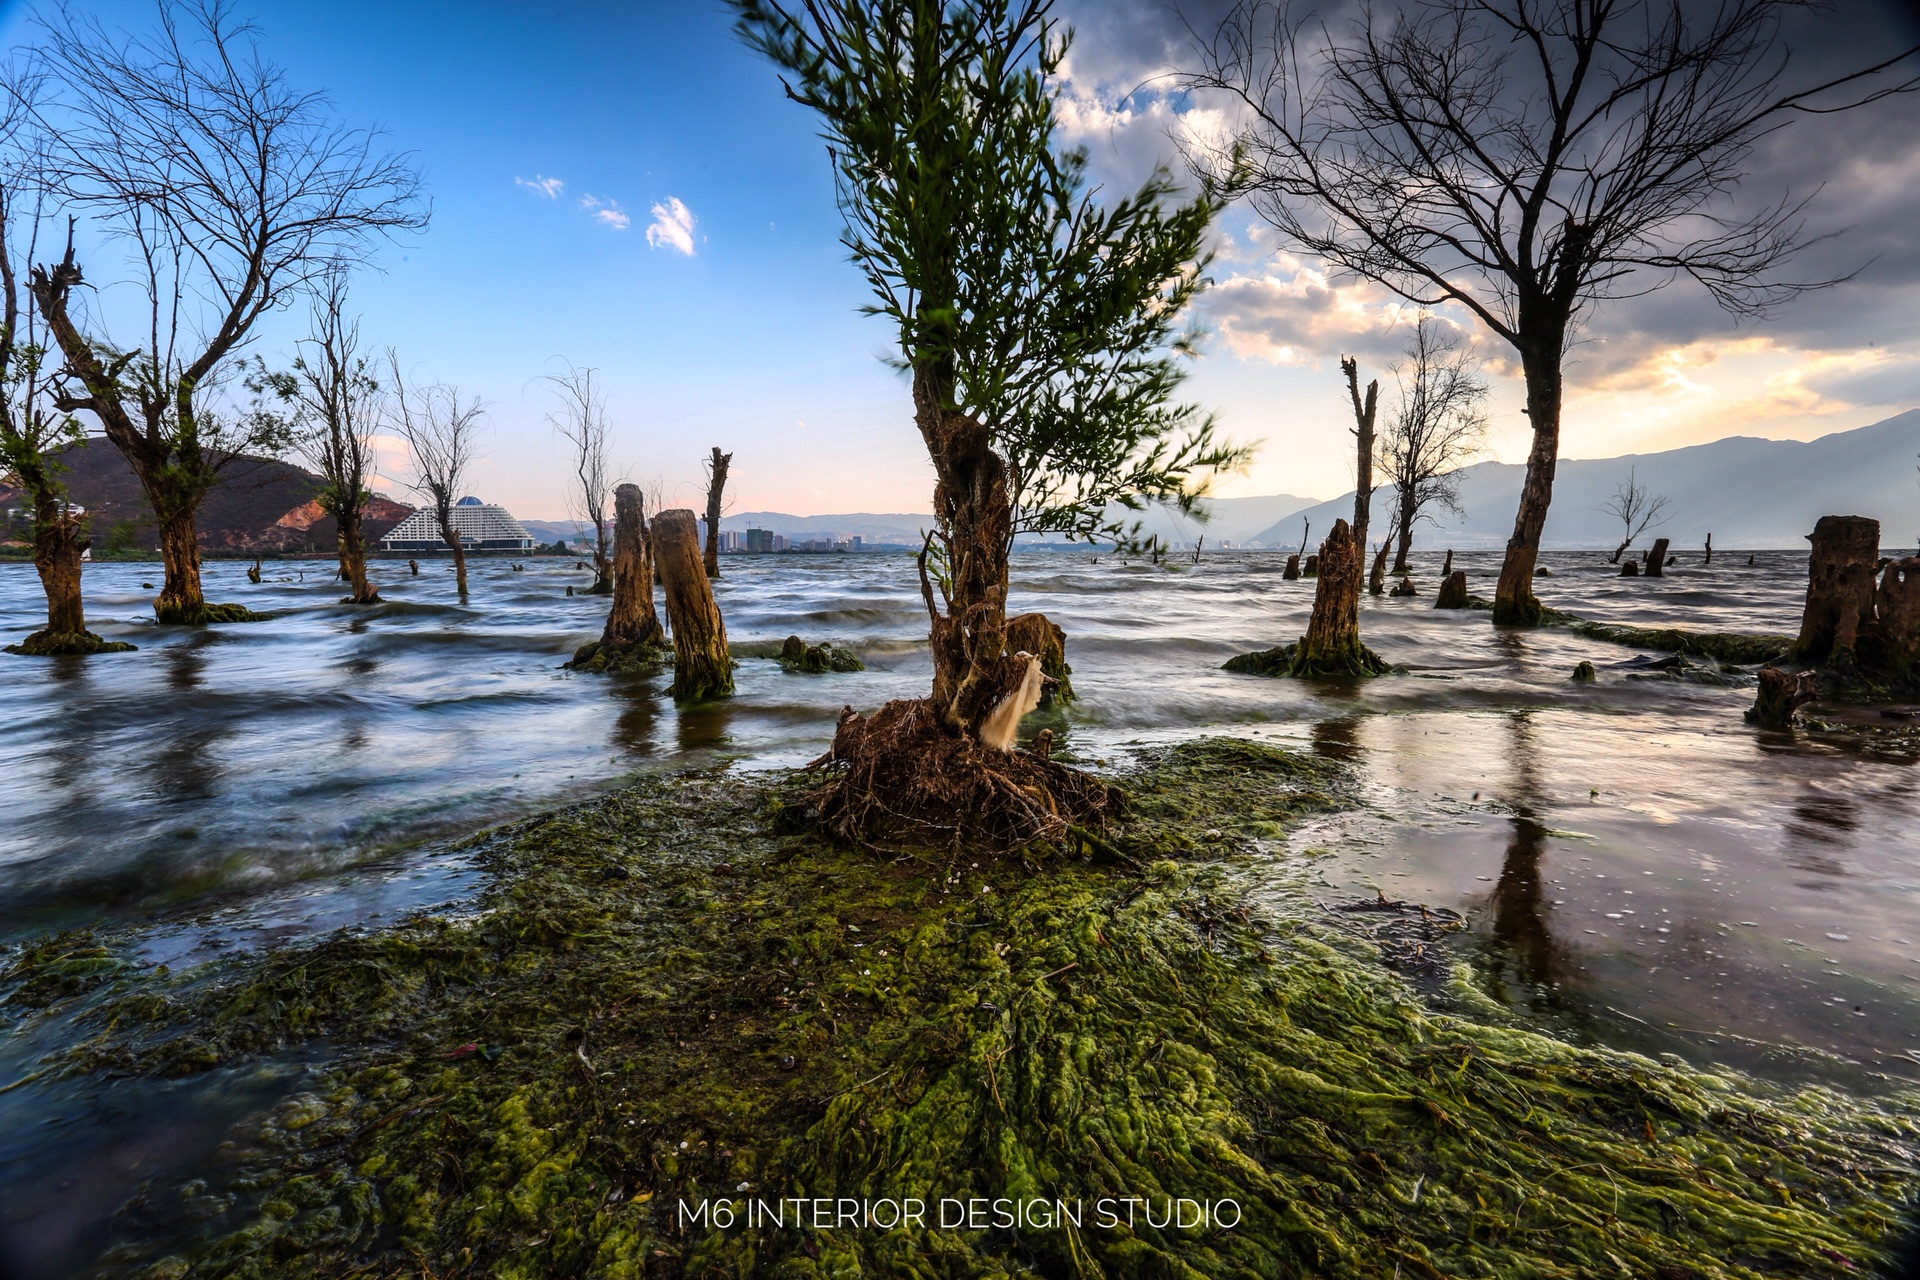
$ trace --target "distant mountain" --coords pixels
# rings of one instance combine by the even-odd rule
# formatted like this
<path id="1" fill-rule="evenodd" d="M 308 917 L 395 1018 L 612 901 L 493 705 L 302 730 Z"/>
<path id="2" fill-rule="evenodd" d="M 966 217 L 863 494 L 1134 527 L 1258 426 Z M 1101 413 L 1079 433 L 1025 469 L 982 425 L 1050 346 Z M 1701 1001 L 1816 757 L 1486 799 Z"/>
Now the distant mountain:
<path id="1" fill-rule="evenodd" d="M 1818 517 L 1828 514 L 1861 514 L 1881 521 L 1883 548 L 1911 546 L 1920 534 L 1920 410 L 1911 410 L 1881 422 L 1803 442 L 1734 437 L 1665 452 L 1592 460 L 1559 460 L 1543 545 L 1556 548 L 1614 547 L 1622 535 L 1619 520 L 1598 510 L 1634 470 L 1639 483 L 1669 500 L 1667 521 L 1641 538 L 1643 548 L 1653 537 L 1668 536 L 1676 547 L 1698 547 L 1711 532 L 1716 546 L 1732 549 L 1801 548 Z M 1449 546 L 1460 550 L 1503 547 L 1510 536 L 1525 470 L 1521 465 L 1486 462 L 1463 469 L 1460 494 L 1465 516 L 1435 510 L 1438 525 L 1416 526 L 1415 546 Z M 1318 539 L 1338 517 L 1352 519 L 1352 491 L 1287 516 L 1253 537 L 1269 546 L 1298 546 L 1303 518 Z M 1377 488 L 1374 494 L 1372 539 L 1377 543 L 1392 506 L 1391 489 Z"/>
<path id="2" fill-rule="evenodd" d="M 295 465 L 278 460 L 240 456 L 226 470 L 199 510 L 198 533 L 202 549 L 252 552 L 330 550 L 336 545 L 336 523 L 314 501 L 323 486 L 319 477 Z M 135 474 L 120 452 L 102 438 L 91 438 L 59 454 L 63 477 L 74 502 L 86 509 L 94 545 L 152 548 L 157 538 L 152 510 Z M 363 530 L 370 541 L 383 535 L 413 509 L 376 494 Z M 0 508 L 24 505 L 24 495 L 0 483 Z"/>

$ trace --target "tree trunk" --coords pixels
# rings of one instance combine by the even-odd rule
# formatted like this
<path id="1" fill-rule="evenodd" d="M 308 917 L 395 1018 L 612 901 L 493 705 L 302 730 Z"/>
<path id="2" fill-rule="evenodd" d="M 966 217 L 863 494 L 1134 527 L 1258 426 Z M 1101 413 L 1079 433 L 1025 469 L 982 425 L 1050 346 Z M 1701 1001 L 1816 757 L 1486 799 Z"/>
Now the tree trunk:
<path id="1" fill-rule="evenodd" d="M 1320 567 L 1313 610 L 1306 635 L 1296 644 L 1290 668 L 1293 675 L 1373 674 L 1385 669 L 1385 664 L 1362 645 L 1359 632 L 1360 552 L 1345 519 L 1338 519 L 1318 552 Z"/>
<path id="2" fill-rule="evenodd" d="M 82 556 L 90 542 L 80 534 L 80 519 L 72 514 L 54 489 L 48 488 L 35 503 L 34 559 L 47 603 L 47 627 L 28 636 L 20 645 L 8 646 L 8 652 L 33 656 L 58 656 L 132 650 L 132 644 L 106 641 L 86 630 L 82 593 Z M 31 477 L 24 477 L 30 490 L 36 487 Z"/>
<path id="3" fill-rule="evenodd" d="M 717 578 L 719 574 L 719 524 L 722 512 L 722 500 L 732 454 L 722 452 L 717 446 L 712 449 L 709 465 L 709 482 L 706 507 L 706 535 L 704 553 L 704 566 L 709 578 Z"/>
<path id="4" fill-rule="evenodd" d="M 1318 554 L 1309 554 L 1300 568 L 1302 578 L 1316 578 L 1320 571 L 1320 560 Z"/>
<path id="5" fill-rule="evenodd" d="M 1705 551 L 1703 565 L 1710 565 L 1712 558 L 1712 548 L 1711 533 L 1706 534 Z"/>
<path id="6" fill-rule="evenodd" d="M 1283 572 L 1283 580 L 1298 580 L 1300 576 L 1300 561 L 1301 557 L 1297 554 L 1290 554 Z"/>
<path id="7" fill-rule="evenodd" d="M 1527 390 L 1527 412 L 1534 431 L 1521 498 L 1496 589 L 1493 616 L 1495 625 L 1536 626 L 1542 610 L 1532 591 L 1533 576 L 1551 498 L 1557 457 L 1563 386 L 1561 364 L 1565 333 L 1557 328 L 1549 335 L 1534 334 L 1521 355 Z"/>
<path id="8" fill-rule="evenodd" d="M 195 512 L 192 506 L 184 504 L 163 510 L 155 503 L 160 523 L 158 529 L 164 576 L 161 594 L 154 602 L 156 616 L 162 624 L 200 625 L 208 621 L 208 611 L 201 584 Z"/>
<path id="9" fill-rule="evenodd" d="M 614 591 L 614 576 L 616 572 L 612 557 L 608 553 L 606 532 L 604 522 L 595 520 L 595 547 L 593 559 L 595 578 L 587 593 L 594 595 L 611 595 Z"/>
<path id="10" fill-rule="evenodd" d="M 652 540 L 656 561 L 665 589 L 667 615 L 672 634 L 675 667 L 672 696 L 682 701 L 731 696 L 735 688 L 724 623 L 703 567 L 696 517 L 690 509 L 675 509 L 662 512 L 652 520 Z"/>
<path id="11" fill-rule="evenodd" d="M 449 506 L 440 508 L 438 515 L 443 541 L 450 547 L 456 572 L 457 595 L 464 601 L 468 593 L 468 582 L 466 560 L 462 543 L 454 527 Z"/>
<path id="12" fill-rule="evenodd" d="M 1370 381 L 1363 399 L 1359 389 L 1356 359 L 1342 356 L 1341 365 L 1346 377 L 1356 419 L 1355 437 L 1357 450 L 1355 511 L 1352 529 L 1353 542 L 1360 552 L 1353 558 L 1356 574 L 1364 569 L 1364 556 L 1370 522 L 1370 505 L 1373 488 L 1373 459 L 1378 391 L 1378 381 Z"/>
<path id="13" fill-rule="evenodd" d="M 1453 567 L 1454 552 L 1451 548 L 1446 551 L 1442 574 L 1443 578 L 1451 576 L 1454 572 Z"/>
<path id="14" fill-rule="evenodd" d="M 1911 676 L 1920 666 L 1920 555 L 1893 561 L 1884 568 L 1876 594 L 1877 657 L 1892 672 Z"/>
<path id="15" fill-rule="evenodd" d="M 1759 672 L 1756 702 L 1745 714 L 1749 721 L 1766 727 L 1784 728 L 1793 724 L 1798 707 L 1818 698 L 1817 678 L 1812 671 L 1788 672 L 1770 664 Z"/>
<path id="16" fill-rule="evenodd" d="M 1645 570 L 1646 576 L 1662 577 L 1670 542 L 1668 538 L 1658 538 L 1648 554 Z"/>
<path id="17" fill-rule="evenodd" d="M 342 575 L 351 585 L 351 594 L 345 602 L 360 605 L 378 604 L 381 600 L 377 591 L 368 576 L 359 505 L 343 507 L 336 515 L 337 526 L 338 556 Z"/>
<path id="18" fill-rule="evenodd" d="M 612 604 L 600 643 L 603 647 L 664 646 L 666 640 L 653 600 L 654 573 L 641 492 L 637 485 L 622 484 L 615 490 L 614 587 Z"/>
<path id="19" fill-rule="evenodd" d="M 1417 513 L 1411 510 L 1403 495 L 1397 523 L 1397 550 L 1393 571 L 1396 575 L 1410 572 L 1409 557 L 1412 538 L 1412 524 Z"/>
<path id="20" fill-rule="evenodd" d="M 1010 653 L 1027 652 L 1040 658 L 1042 674 L 1054 683 L 1042 689 L 1040 707 L 1047 707 L 1056 703 L 1065 706 L 1076 699 L 1070 681 L 1071 669 L 1066 660 L 1064 630 L 1041 613 L 1028 613 L 1009 618 L 1006 625 L 1006 648 Z"/>
<path id="21" fill-rule="evenodd" d="M 1609 563 L 1618 564 L 1621 557 L 1631 544 L 1631 537 L 1618 545 L 1610 558 Z"/>
<path id="22" fill-rule="evenodd" d="M 1436 598 L 1435 608 L 1457 610 L 1469 607 L 1467 577 L 1465 570 L 1449 573 L 1443 581 Z"/>
<path id="23" fill-rule="evenodd" d="M 1842 666 L 1852 661 L 1863 631 L 1871 630 L 1874 621 L 1879 529 L 1878 521 L 1860 516 L 1823 516 L 1811 536 L 1812 546 L 1802 628 L 1790 656 L 1797 661 Z"/>
<path id="24" fill-rule="evenodd" d="M 1640 576 L 1640 566 L 1638 562 L 1628 559 L 1621 563 L 1620 570 L 1620 576 Z"/>
<path id="25" fill-rule="evenodd" d="M 992 450 L 987 426 L 950 407 L 952 376 L 936 362 L 917 366 L 914 377 L 915 414 L 937 476 L 933 507 L 946 550 L 945 610 L 936 609 L 924 577 L 923 588 L 931 613 L 930 646 L 934 664 L 933 700 L 947 727 L 975 737 L 997 704 L 1020 685 L 1026 664 L 1012 662 L 1005 653 L 1006 600 L 1012 512 L 1003 459 Z"/>
<path id="26" fill-rule="evenodd" d="M 1384 591 L 1384 579 L 1386 575 L 1386 560 L 1392 541 L 1390 537 L 1382 540 L 1374 560 L 1369 579 L 1369 592 L 1374 595 L 1381 595 Z"/>

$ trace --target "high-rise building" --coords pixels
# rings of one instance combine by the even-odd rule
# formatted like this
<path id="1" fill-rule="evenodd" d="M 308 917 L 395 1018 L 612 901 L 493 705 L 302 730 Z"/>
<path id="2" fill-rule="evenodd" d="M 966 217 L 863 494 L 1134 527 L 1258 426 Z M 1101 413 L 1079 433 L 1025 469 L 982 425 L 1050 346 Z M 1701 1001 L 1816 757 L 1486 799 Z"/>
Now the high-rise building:
<path id="1" fill-rule="evenodd" d="M 530 551 L 534 545 L 533 538 L 504 507 L 484 503 L 476 497 L 467 496 L 458 500 L 451 509 L 453 529 L 465 550 Z M 379 548 L 390 551 L 434 552 L 446 548 L 435 514 L 425 507 L 411 513 L 379 542 Z"/>

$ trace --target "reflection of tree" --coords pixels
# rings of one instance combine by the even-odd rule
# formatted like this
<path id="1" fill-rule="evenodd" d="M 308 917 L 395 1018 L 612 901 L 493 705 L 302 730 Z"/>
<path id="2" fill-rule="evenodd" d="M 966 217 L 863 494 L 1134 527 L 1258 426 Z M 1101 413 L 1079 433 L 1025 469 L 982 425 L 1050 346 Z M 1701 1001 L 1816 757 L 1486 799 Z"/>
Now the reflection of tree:
<path id="1" fill-rule="evenodd" d="M 1492 936 L 1518 981 L 1543 989 L 1557 984 L 1566 968 L 1561 948 L 1549 929 L 1549 907 L 1541 865 L 1546 846 L 1547 827 L 1538 819 L 1541 800 L 1530 713 L 1522 712 L 1509 717 L 1512 738 L 1511 831 L 1501 872 L 1492 895 Z"/>
<path id="2" fill-rule="evenodd" d="M 1310 737 L 1314 753 L 1325 758 L 1344 763 L 1357 763 L 1363 753 L 1358 734 L 1359 719 L 1351 717 L 1332 720 L 1318 721 L 1311 726 Z"/>
<path id="3" fill-rule="evenodd" d="M 610 690 L 621 706 L 612 728 L 611 741 L 616 748 L 631 755 L 646 757 L 654 755 L 656 749 L 654 738 L 658 716 L 658 690 L 654 681 L 641 682 L 615 678 L 610 682 Z"/>
<path id="4" fill-rule="evenodd" d="M 175 694 L 171 704 L 187 713 L 179 727 L 166 735 L 152 762 L 157 793 L 171 803 L 212 799 L 220 772 L 211 759 L 211 750 L 230 730 L 215 708 L 202 707 L 193 712 L 184 697 L 203 686 L 207 659 L 205 634 L 186 643 L 169 646 L 165 651 L 166 684 Z"/>

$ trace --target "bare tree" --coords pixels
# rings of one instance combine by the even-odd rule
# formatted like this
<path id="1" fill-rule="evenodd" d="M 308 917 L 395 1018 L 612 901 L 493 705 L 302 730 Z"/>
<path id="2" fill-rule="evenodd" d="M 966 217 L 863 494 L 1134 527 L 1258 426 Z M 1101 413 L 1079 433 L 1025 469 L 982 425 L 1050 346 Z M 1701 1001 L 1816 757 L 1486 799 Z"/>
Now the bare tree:
<path id="1" fill-rule="evenodd" d="M 612 482 L 607 455 L 609 431 L 605 395 L 593 386 L 594 369 L 578 369 L 569 364 L 564 372 L 545 376 L 560 402 L 560 408 L 548 416 L 549 422 L 571 449 L 575 480 L 569 491 L 569 507 L 575 519 L 592 527 L 595 539 L 593 557 L 595 579 L 590 594 L 611 594 L 613 590 L 613 563 L 610 551 L 608 505 Z"/>
<path id="2" fill-rule="evenodd" d="M 464 400 L 456 387 L 435 383 L 410 387 L 400 372 L 395 354 L 389 348 L 388 357 L 394 424 L 408 444 L 414 477 L 408 485 L 430 502 L 441 536 L 453 554 L 458 595 L 464 600 L 469 592 L 465 550 L 454 520 L 454 508 L 472 462 L 485 407 L 478 399 Z"/>
<path id="3" fill-rule="evenodd" d="M 1195 157 L 1205 170 L 1231 165 L 1259 214 L 1296 247 L 1420 305 L 1459 304 L 1516 350 L 1524 373 L 1533 438 L 1526 479 L 1496 594 L 1494 622 L 1532 625 L 1540 615 L 1531 584 L 1558 455 L 1564 356 L 1577 323 L 1604 300 L 1644 294 L 1684 275 L 1735 315 L 1758 315 L 1797 292 L 1832 282 L 1788 283 L 1777 275 L 1782 263 L 1805 242 L 1805 199 L 1784 198 L 1755 210 L 1738 207 L 1737 192 L 1757 142 L 1801 113 L 1837 111 L 1915 89 L 1920 78 L 1895 71 L 1913 49 L 1826 83 L 1789 90 L 1780 22 L 1799 0 L 1730 0 L 1697 8 L 1665 0 L 1435 0 L 1410 6 L 1362 7 L 1344 38 L 1270 0 L 1242 0 L 1202 47 L 1189 87 L 1225 92 L 1250 114 L 1250 126 L 1231 148 Z"/>
<path id="4" fill-rule="evenodd" d="M 1637 468 L 1630 468 L 1629 479 L 1617 488 L 1613 497 L 1597 509 L 1622 520 L 1624 537 L 1610 558 L 1609 563 L 1617 563 L 1628 548 L 1646 529 L 1665 523 L 1668 500 L 1665 496 L 1652 495 L 1648 489 L 1637 484 Z"/>
<path id="5" fill-rule="evenodd" d="M 291 409 L 293 446 L 322 477 L 321 507 L 336 520 L 338 558 L 342 578 L 352 585 L 346 604 L 374 604 L 381 600 L 367 573 L 362 517 L 370 494 L 366 485 L 377 469 L 375 438 L 385 412 L 381 390 L 370 360 L 361 346 L 358 320 L 347 315 L 345 273 L 336 271 L 324 280 L 314 296 L 309 337 L 301 341 L 291 370 L 271 373 L 258 363 L 254 385 L 275 395 Z"/>
<path id="6" fill-rule="evenodd" d="M 62 261 L 33 270 L 30 287 L 66 362 L 60 408 L 91 414 L 139 477 L 157 519 L 166 578 L 154 609 L 162 622 L 197 624 L 249 616 L 237 606 L 208 606 L 200 588 L 197 509 L 222 472 L 246 454 L 275 452 L 286 444 L 275 415 L 218 410 L 215 401 L 226 361 L 244 347 L 259 317 L 285 304 L 320 273 L 361 256 L 384 234 L 424 226 L 416 173 L 405 159 L 380 151 L 376 134 L 341 127 L 323 96 L 296 90 L 260 53 L 253 28 L 235 19 L 223 0 L 160 0 L 158 30 L 144 38 L 121 38 L 69 8 L 53 11 L 39 55 L 55 94 L 37 114 L 48 141 L 49 180 L 69 207 L 98 219 L 107 233 L 128 246 L 133 282 L 146 295 L 146 331 L 132 344 L 111 339 L 100 315 L 76 316 L 69 304 L 83 277 L 70 234 Z"/>
<path id="7" fill-rule="evenodd" d="M 705 464 L 708 476 L 706 511 L 706 536 L 704 552 L 704 566 L 709 578 L 718 578 L 719 523 L 723 509 L 723 495 L 732 456 L 715 446 Z"/>
<path id="8" fill-rule="evenodd" d="M 1351 430 L 1356 438 L 1356 492 L 1352 539 L 1360 551 L 1355 561 L 1359 571 L 1364 571 L 1373 484 L 1373 466 L 1375 458 L 1375 431 L 1378 400 L 1378 380 L 1369 380 L 1363 400 L 1359 385 L 1357 360 L 1342 356 L 1341 368 L 1346 381 L 1357 426 Z"/>
<path id="9" fill-rule="evenodd" d="M 1413 528 L 1420 519 L 1433 520 L 1429 508 L 1436 505 L 1464 515 L 1458 499 L 1459 467 L 1482 450 L 1487 423 L 1484 407 L 1489 387 L 1479 374 L 1477 358 L 1459 333 L 1424 314 L 1417 322 L 1403 359 L 1392 366 L 1399 385 L 1398 404 L 1389 419 L 1381 456 L 1397 493 L 1393 527 L 1397 542 L 1394 573 L 1407 573 Z"/>

